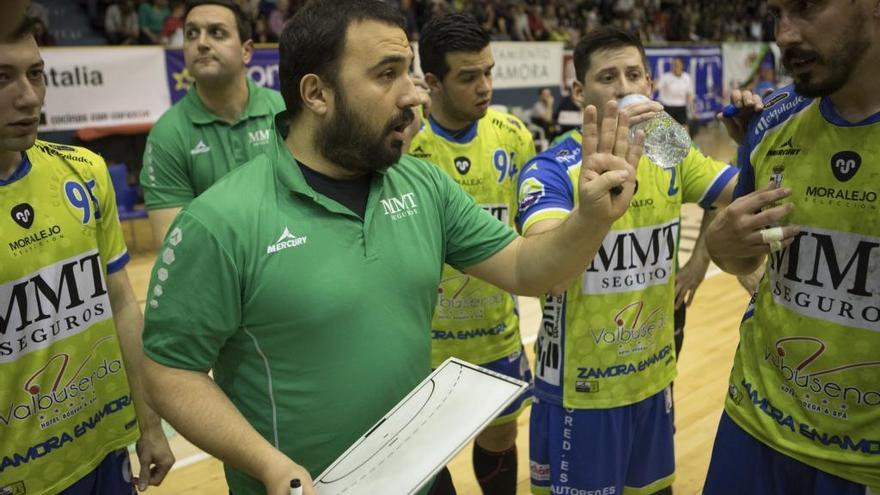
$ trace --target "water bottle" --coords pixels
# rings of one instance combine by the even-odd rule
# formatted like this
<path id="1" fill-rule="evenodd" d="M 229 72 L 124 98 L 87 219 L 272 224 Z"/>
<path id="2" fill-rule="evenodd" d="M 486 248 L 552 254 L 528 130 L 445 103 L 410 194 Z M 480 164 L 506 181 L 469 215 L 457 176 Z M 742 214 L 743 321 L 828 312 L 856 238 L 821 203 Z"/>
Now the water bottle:
<path id="1" fill-rule="evenodd" d="M 691 140 L 687 130 L 665 112 L 660 112 L 652 119 L 641 123 L 630 128 L 630 138 L 633 139 L 637 130 L 642 129 L 645 133 L 644 151 L 651 162 L 663 168 L 674 168 L 689 154 L 691 146 Z M 631 105 L 650 100 L 646 96 L 639 94 L 629 94 L 619 101 L 618 108 L 622 110 Z"/>

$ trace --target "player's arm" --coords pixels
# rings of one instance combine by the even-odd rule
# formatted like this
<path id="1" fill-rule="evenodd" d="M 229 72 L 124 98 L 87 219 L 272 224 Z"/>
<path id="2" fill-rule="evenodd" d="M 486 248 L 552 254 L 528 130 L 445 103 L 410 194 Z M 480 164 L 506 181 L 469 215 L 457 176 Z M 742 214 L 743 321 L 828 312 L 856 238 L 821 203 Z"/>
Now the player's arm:
<path id="1" fill-rule="evenodd" d="M 169 207 L 150 210 L 148 212 L 148 218 L 154 238 L 159 245 L 166 235 L 171 224 L 182 208 L 180 207 Z"/>
<path id="2" fill-rule="evenodd" d="M 151 228 L 156 244 L 160 245 L 177 213 L 195 197 L 194 187 L 188 170 L 190 153 L 184 148 L 179 131 L 167 123 L 171 120 L 161 119 L 150 131 L 143 159 L 143 167 L 139 179 L 144 192 L 145 203 Z"/>
<path id="3" fill-rule="evenodd" d="M 628 119 L 623 115 L 618 121 L 617 102 L 610 102 L 606 107 L 600 134 L 595 107 L 589 106 L 584 113 L 583 164 L 578 186 L 579 204 L 573 211 L 553 229 L 537 235 L 517 238 L 496 254 L 481 262 L 466 268 L 465 272 L 487 281 L 500 288 L 517 294 L 538 296 L 544 294 L 574 274 L 581 273 L 595 256 L 613 222 L 625 212 L 634 193 L 637 163 L 642 153 L 643 134 L 632 147 L 628 140 Z M 615 195 L 611 190 L 621 185 L 621 192 Z"/>
<path id="4" fill-rule="evenodd" d="M 524 237 L 528 237 L 546 233 L 555 229 L 564 221 L 560 219 L 547 219 L 536 222 L 527 228 L 523 233 Z M 571 285 L 583 272 L 583 269 L 581 271 L 573 274 L 561 282 L 551 287 L 551 289 L 547 292 L 552 295 L 558 295 L 564 293 Z"/>
<path id="5" fill-rule="evenodd" d="M 256 431 L 206 372 L 167 367 L 147 357 L 144 361 L 145 380 L 153 404 L 165 419 L 182 435 L 195 445 L 229 465 L 246 473 L 262 482 L 267 488 L 269 495 L 288 495 L 289 481 L 298 477 L 303 483 L 305 495 L 314 494 L 310 475 L 306 470 L 274 447 Z"/>
<path id="6" fill-rule="evenodd" d="M 143 491 L 150 485 L 158 486 L 162 482 L 175 460 L 161 425 L 160 417 L 148 404 L 142 381 L 141 368 L 143 357 L 141 341 L 143 326 L 143 317 L 129 282 L 126 270 L 123 268 L 108 275 L 108 292 L 116 329 L 122 351 L 136 413 L 142 436 L 137 443 L 137 452 L 140 463 L 140 471 L 137 483 L 139 489 Z"/>
<path id="7" fill-rule="evenodd" d="M 675 278 L 675 308 L 680 307 L 682 303 L 690 305 L 700 284 L 704 279 L 711 261 L 705 243 L 705 235 L 712 220 L 718 214 L 715 208 L 727 206 L 732 201 L 737 183 L 738 173 L 736 168 L 705 156 L 694 147 L 680 165 L 682 188 L 682 200 L 686 203 L 698 203 L 704 210 L 699 231 L 691 257 L 678 271 Z"/>
<path id="8" fill-rule="evenodd" d="M 711 209 L 704 211 L 701 221 L 699 233 L 695 243 L 694 249 L 689 259 L 676 274 L 675 283 L 675 307 L 679 308 L 683 302 L 688 307 L 692 302 L 697 289 L 704 279 L 711 261 L 705 242 L 705 233 L 712 220 L 717 215 L 717 210 Z"/>

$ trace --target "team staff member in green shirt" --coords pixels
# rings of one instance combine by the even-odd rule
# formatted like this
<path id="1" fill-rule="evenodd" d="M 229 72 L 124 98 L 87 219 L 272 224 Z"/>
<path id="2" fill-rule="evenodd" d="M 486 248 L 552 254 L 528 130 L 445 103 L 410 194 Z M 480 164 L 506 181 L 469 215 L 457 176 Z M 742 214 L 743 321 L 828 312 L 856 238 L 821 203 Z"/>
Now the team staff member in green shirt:
<path id="1" fill-rule="evenodd" d="M 258 86 L 246 76 L 246 65 L 254 54 L 250 26 L 234 0 L 189 0 L 186 5 L 183 52 L 187 70 L 196 82 L 185 97 L 162 115 L 149 134 L 140 178 L 155 239 L 163 239 L 171 222 L 180 209 L 232 169 L 268 150 L 274 138 L 271 129 L 273 115 L 285 108 L 279 92 Z"/>
<path id="2" fill-rule="evenodd" d="M 429 163 L 400 153 L 419 98 L 408 72 L 413 56 L 399 11 L 380 0 L 327 0 L 308 3 L 288 22 L 279 45 L 282 90 L 289 113 L 277 118 L 279 137 L 270 151 L 232 172 L 187 207 L 171 226 L 153 273 L 147 306 L 144 341 L 146 381 L 157 409 L 183 436 L 224 462 L 230 488 L 234 494 L 288 494 L 290 478 L 302 479 L 305 495 L 314 495 L 310 474 L 317 475 L 430 372 L 431 320 L 444 262 L 513 293 L 538 295 L 571 274 L 585 270 L 613 221 L 625 212 L 634 191 L 634 165 L 641 153 L 641 145 L 628 146 L 627 118 L 617 119 L 616 104 L 608 105 L 600 139 L 595 106 L 586 111 L 585 167 L 579 187 L 581 205 L 555 230 L 525 240 L 480 208 L 448 175 Z M 450 481 L 442 491 L 435 483 L 435 493 L 455 493 Z M 620 184 L 623 192 L 613 196 L 609 191 Z"/>

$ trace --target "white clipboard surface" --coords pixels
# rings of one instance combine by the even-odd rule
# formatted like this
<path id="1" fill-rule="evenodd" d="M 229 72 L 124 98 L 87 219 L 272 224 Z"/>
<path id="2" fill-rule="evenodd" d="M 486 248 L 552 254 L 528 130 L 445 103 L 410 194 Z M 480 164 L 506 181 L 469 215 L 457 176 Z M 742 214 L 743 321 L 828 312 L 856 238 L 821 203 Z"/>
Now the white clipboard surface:
<path id="1" fill-rule="evenodd" d="M 443 363 L 313 481 L 319 495 L 400 494 L 412 494 L 421 488 L 505 408 L 527 388 L 529 384 L 451 357 Z"/>

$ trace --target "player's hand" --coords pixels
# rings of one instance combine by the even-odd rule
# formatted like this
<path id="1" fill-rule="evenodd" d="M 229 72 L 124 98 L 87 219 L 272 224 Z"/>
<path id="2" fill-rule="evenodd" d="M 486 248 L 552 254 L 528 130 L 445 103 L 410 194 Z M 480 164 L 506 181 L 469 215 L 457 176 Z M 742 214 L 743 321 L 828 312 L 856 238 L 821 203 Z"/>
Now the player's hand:
<path id="1" fill-rule="evenodd" d="M 139 491 L 145 491 L 150 485 L 159 486 L 175 462 L 175 458 L 159 421 L 154 425 L 141 427 L 141 437 L 135 446 L 140 466 L 140 471 L 134 481 Z"/>
<path id="2" fill-rule="evenodd" d="M 652 119 L 657 116 L 657 114 L 664 111 L 664 106 L 658 102 L 651 100 L 646 101 L 630 105 L 620 112 L 622 115 L 626 115 L 628 118 L 628 125 L 632 127 L 644 122 Z"/>
<path id="3" fill-rule="evenodd" d="M 317 495 L 312 478 L 306 469 L 289 459 L 285 458 L 284 462 L 275 467 L 268 472 L 267 479 L 263 480 L 266 489 L 267 495 L 290 495 L 290 482 L 294 479 L 299 479 L 301 483 L 303 495 Z"/>
<path id="4" fill-rule="evenodd" d="M 730 99 L 730 104 L 738 109 L 738 113 L 732 117 L 725 117 L 722 112 L 717 114 L 716 118 L 723 123 L 730 137 L 740 146 L 744 143 L 748 122 L 755 115 L 763 111 L 763 102 L 761 96 L 747 90 L 740 90 L 736 89 L 731 92 Z"/>
<path id="5" fill-rule="evenodd" d="M 790 202 L 764 209 L 774 203 L 790 196 L 792 190 L 785 188 L 780 188 L 772 182 L 764 188 L 739 198 L 719 212 L 708 228 L 706 242 L 708 250 L 713 259 L 724 258 L 743 258 L 760 256 L 788 247 L 800 230 L 797 226 L 788 225 L 781 227 L 770 227 L 777 225 L 794 210 L 794 204 Z M 779 239 L 774 242 L 769 241 L 767 230 L 774 230 Z"/>
<path id="6" fill-rule="evenodd" d="M 683 304 L 689 307 L 693 301 L 696 291 L 704 279 L 710 262 L 705 256 L 692 256 L 688 261 L 675 275 L 675 308 L 678 309 Z"/>
<path id="7" fill-rule="evenodd" d="M 618 118 L 617 101 L 611 101 L 606 105 L 601 130 L 598 125 L 597 110 L 591 105 L 584 109 L 582 153 L 583 160 L 579 182 L 579 201 L 578 212 L 591 223 L 597 222 L 611 224 L 625 212 L 635 191 L 636 170 L 643 151 L 644 135 L 640 130 L 633 144 L 629 144 L 629 129 L 626 114 Z"/>

